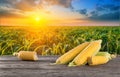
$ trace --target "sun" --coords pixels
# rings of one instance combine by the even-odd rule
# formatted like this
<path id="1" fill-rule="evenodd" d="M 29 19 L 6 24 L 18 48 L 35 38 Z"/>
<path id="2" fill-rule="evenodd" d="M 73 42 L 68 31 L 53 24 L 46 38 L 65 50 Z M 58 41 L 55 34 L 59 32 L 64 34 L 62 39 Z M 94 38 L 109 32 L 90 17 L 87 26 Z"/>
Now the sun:
<path id="1" fill-rule="evenodd" d="M 35 19 L 37 22 L 40 21 L 40 17 L 35 17 Z"/>

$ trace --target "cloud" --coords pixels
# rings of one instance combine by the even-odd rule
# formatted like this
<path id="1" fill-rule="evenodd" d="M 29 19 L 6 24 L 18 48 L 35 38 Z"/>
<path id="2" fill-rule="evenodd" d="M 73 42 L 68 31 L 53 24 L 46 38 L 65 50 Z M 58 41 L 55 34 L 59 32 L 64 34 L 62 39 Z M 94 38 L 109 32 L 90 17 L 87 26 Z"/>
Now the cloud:
<path id="1" fill-rule="evenodd" d="M 120 0 L 108 0 L 110 1 L 103 0 L 99 0 L 96 5 L 95 8 L 95 10 L 99 12 L 104 12 L 102 13 L 107 12 L 114 12 L 120 10 L 120 5 L 119 4 Z"/>
<path id="2" fill-rule="evenodd" d="M 0 0 L 2 4 L 6 5 L 4 7 L 4 8 L 1 9 L 0 16 L 3 17 L 11 17 L 13 16 L 18 17 L 27 16 L 25 15 L 29 13 L 29 17 L 30 16 L 36 12 L 37 15 L 42 14 L 44 13 L 54 15 L 59 16 L 63 17 L 62 16 L 66 17 L 69 16 L 68 18 L 72 18 L 72 17 L 74 18 L 75 16 L 78 17 L 75 15 L 76 13 L 77 12 L 73 13 L 74 12 L 70 10 L 71 8 L 69 7 L 73 6 L 71 4 L 72 0 L 12 0 L 14 1 L 8 0 Z M 59 11 L 59 13 L 57 13 L 57 15 L 55 13 L 56 12 L 58 12 Z M 62 15 L 58 15 L 59 14 L 62 13 Z M 0 5 L 0 6 L 4 6 L 3 5 Z M 55 7 L 57 6 L 57 7 L 56 9 Z M 50 8 L 53 7 L 55 8 L 51 8 L 53 9 Z M 7 8 L 9 9 L 4 9 Z M 77 15 L 79 14 L 78 12 Z M 49 9 L 51 9 L 50 11 Z M 7 6 L 8 5 L 10 6 Z"/>
<path id="3" fill-rule="evenodd" d="M 15 8 L 26 11 L 31 11 L 35 9 L 36 8 L 37 8 L 41 9 L 46 7 L 47 6 L 52 6 L 56 5 L 61 6 L 67 8 L 72 7 L 71 2 L 73 1 L 71 0 L 12 0 L 14 1 L 8 0 L 0 0 L 0 3 L 3 4 L 9 4 Z"/>
<path id="4" fill-rule="evenodd" d="M 108 10 L 115 7 L 115 5 L 113 4 L 105 4 L 107 5 L 102 5 L 101 7 Z"/>
<path id="5" fill-rule="evenodd" d="M 95 7 L 94 10 L 93 10 L 89 13 L 89 17 L 88 18 L 92 20 L 106 21 L 115 21 L 118 20 L 116 21 L 120 20 L 120 15 L 119 17 L 120 13 L 120 5 L 117 5 L 113 3 L 109 4 L 101 4 L 101 3 Z"/>
<path id="6" fill-rule="evenodd" d="M 118 5 L 110 4 L 107 4 L 103 5 L 99 5 L 95 7 L 95 10 L 98 11 L 103 11 L 107 10 L 108 12 L 108 10 L 113 11 L 120 10 L 120 6 Z"/>
<path id="7" fill-rule="evenodd" d="M 5 3 L 9 3 L 9 0 L 0 0 L 1 5 L 2 4 Z"/>
<path id="8" fill-rule="evenodd" d="M 26 17 L 23 11 L 16 9 L 4 6 L 1 6 L 0 9 L 0 17 L 14 17 L 12 16 L 20 18 Z"/>
<path id="9" fill-rule="evenodd" d="M 38 11 L 41 15 L 41 11 L 43 13 L 45 13 L 56 16 L 56 17 L 59 16 L 62 18 L 63 18 L 62 16 L 66 17 L 71 18 L 75 18 L 75 17 L 79 19 L 79 18 L 83 18 L 83 19 L 87 17 L 89 18 L 87 19 L 98 20 L 119 20 L 120 18 L 119 19 L 119 14 L 120 6 L 115 4 L 116 3 L 120 1 L 120 0 L 109 0 L 111 1 L 115 1 L 112 3 L 102 3 L 106 1 L 104 0 L 98 0 L 98 5 L 95 6 L 94 9 L 86 8 L 80 9 L 76 11 L 74 7 L 72 7 L 72 2 L 76 0 L 0 0 L 0 17 L 4 17 L 5 16 L 9 17 L 11 16 L 20 17 L 24 17 L 26 16 L 25 12 L 34 12 L 36 13 L 38 9 L 40 11 Z M 81 0 L 79 1 L 83 2 Z"/>
<path id="10" fill-rule="evenodd" d="M 42 0 L 44 3 L 44 1 L 48 3 L 50 5 L 58 5 L 62 6 L 67 7 L 67 8 L 71 6 L 71 4 L 72 0 Z"/>
<path id="11" fill-rule="evenodd" d="M 120 10 L 120 6 L 116 6 L 109 8 L 111 11 L 116 11 Z"/>
<path id="12" fill-rule="evenodd" d="M 89 19 L 96 20 L 108 21 L 112 21 L 119 20 L 120 18 L 119 13 L 120 15 L 120 12 L 118 11 L 116 12 L 103 14 L 101 15 L 97 15 L 95 16 L 93 12 L 93 15 L 89 17 Z"/>
<path id="13" fill-rule="evenodd" d="M 36 5 L 34 1 L 36 0 L 22 0 L 18 2 L 13 5 L 18 9 L 25 11 L 30 11 L 34 10 Z"/>
<path id="14" fill-rule="evenodd" d="M 94 16 L 98 16 L 98 12 L 97 11 L 93 11 L 89 13 L 94 17 Z"/>
<path id="15" fill-rule="evenodd" d="M 97 6 L 95 9 L 98 11 L 102 11 L 106 9 L 101 6 Z"/>
<path id="16" fill-rule="evenodd" d="M 85 9 L 80 9 L 82 10 L 77 10 L 77 12 L 81 13 L 79 14 L 87 15 L 87 10 Z"/>

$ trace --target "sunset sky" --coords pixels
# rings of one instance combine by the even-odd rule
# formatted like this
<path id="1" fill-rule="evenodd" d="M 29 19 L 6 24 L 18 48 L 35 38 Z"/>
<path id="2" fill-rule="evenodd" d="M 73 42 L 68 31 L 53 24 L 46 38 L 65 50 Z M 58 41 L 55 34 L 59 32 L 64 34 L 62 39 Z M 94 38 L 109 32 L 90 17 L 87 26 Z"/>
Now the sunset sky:
<path id="1" fill-rule="evenodd" d="M 120 17 L 120 0 L 0 0 L 0 25 L 19 25 L 23 26 L 25 25 L 30 26 L 28 25 L 33 25 L 37 24 L 42 25 L 64 26 L 65 25 L 76 26 L 81 25 L 79 26 L 88 25 L 86 26 L 93 25 L 106 25 L 104 26 L 110 25 L 117 26 L 119 25 Z"/>

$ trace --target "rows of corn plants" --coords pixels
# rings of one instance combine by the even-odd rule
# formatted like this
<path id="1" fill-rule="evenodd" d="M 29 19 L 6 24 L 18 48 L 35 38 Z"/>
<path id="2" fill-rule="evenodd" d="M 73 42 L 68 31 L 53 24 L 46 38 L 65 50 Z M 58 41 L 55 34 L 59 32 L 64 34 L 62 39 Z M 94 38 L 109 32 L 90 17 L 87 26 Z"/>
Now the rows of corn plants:
<path id="1" fill-rule="evenodd" d="M 22 50 L 29 51 L 36 51 L 38 54 L 43 55 L 61 55 L 73 48 L 82 43 L 86 41 L 90 41 L 94 40 L 101 39 L 103 40 L 102 44 L 101 51 L 107 51 L 105 52 L 120 54 L 120 27 L 118 26 L 114 27 L 114 26 L 107 27 L 107 26 L 100 27 L 94 26 L 89 27 L 73 26 L 51 26 L 40 28 L 16 27 L 6 27 L 0 26 L 0 55 L 11 55 L 15 52 L 18 52 Z"/>

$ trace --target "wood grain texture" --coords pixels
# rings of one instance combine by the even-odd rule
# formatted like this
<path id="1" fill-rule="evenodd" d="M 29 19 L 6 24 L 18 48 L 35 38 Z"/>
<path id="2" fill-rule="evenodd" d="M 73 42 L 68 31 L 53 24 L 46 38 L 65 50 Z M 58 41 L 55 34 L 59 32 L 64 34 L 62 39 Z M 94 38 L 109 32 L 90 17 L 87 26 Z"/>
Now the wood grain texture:
<path id="1" fill-rule="evenodd" d="M 118 58 L 113 59 L 106 64 L 102 65 L 94 66 L 88 66 L 88 65 L 76 67 L 69 67 L 66 65 L 54 65 L 50 64 L 55 62 L 55 60 L 60 56 L 39 56 L 39 60 L 37 61 L 22 61 L 17 58 L 18 57 L 8 56 L 0 56 L 0 77 L 120 77 L 120 56 L 116 57 Z"/>

